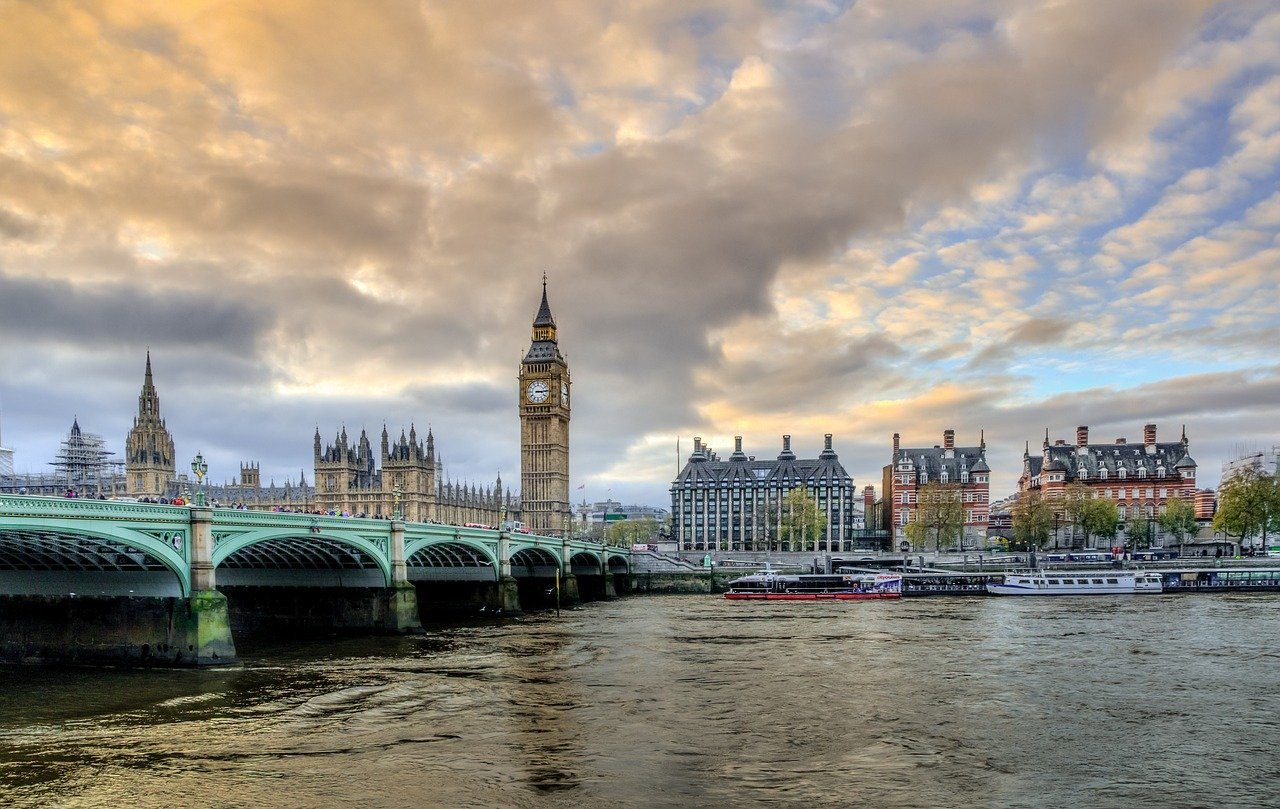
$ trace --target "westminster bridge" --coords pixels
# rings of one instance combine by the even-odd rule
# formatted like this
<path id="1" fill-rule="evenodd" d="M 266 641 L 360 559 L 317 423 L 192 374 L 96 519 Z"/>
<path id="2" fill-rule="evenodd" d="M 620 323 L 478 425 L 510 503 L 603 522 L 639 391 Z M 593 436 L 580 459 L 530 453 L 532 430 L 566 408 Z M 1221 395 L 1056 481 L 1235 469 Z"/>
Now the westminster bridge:
<path id="1" fill-rule="evenodd" d="M 607 598 L 627 588 L 632 562 L 630 550 L 561 537 L 400 521 L 68 498 L 0 495 L 0 661 L 120 662 L 180 666 L 223 665 L 237 662 L 232 632 L 262 628 L 336 631 L 421 632 L 422 620 L 453 612 L 507 614 L 584 599 Z"/>

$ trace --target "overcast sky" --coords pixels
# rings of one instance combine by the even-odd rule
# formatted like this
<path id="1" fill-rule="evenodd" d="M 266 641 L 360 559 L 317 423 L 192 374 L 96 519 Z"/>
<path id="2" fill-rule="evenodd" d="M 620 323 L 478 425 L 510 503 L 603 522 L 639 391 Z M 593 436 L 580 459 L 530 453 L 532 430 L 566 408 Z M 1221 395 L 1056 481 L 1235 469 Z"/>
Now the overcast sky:
<path id="1" fill-rule="evenodd" d="M 311 468 L 311 432 L 432 426 L 451 478 L 518 481 L 517 371 L 545 270 L 574 384 L 571 478 L 587 495 L 662 504 L 676 465 L 676 436 L 687 454 L 695 434 L 726 452 L 741 433 L 750 453 L 772 458 L 787 432 L 802 455 L 815 455 L 827 431 L 857 484 L 877 483 L 896 430 L 907 445 L 934 445 L 949 426 L 969 445 L 985 427 L 996 497 L 1014 488 L 1024 445 L 1090 425 L 1095 439 L 1138 438 L 1149 420 L 1171 441 L 1184 421 L 1207 485 L 1234 444 L 1280 444 L 1280 12 L 1273 2 L 923 2 L 482 2 L 0 2 L 0 409 L 19 470 L 44 469 L 74 417 L 122 451 L 150 345 L 164 412 L 183 461 L 202 449 L 219 481 L 253 458 L 278 482 Z"/>

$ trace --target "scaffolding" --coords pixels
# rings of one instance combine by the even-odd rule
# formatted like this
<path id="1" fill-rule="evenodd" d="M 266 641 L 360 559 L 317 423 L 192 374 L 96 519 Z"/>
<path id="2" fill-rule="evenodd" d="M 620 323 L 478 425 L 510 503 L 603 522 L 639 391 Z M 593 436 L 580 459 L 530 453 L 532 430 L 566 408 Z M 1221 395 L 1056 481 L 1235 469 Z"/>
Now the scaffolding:
<path id="1" fill-rule="evenodd" d="M 2 430 L 0 433 L 0 485 L 14 477 L 15 473 L 14 460 L 14 450 L 4 446 Z"/>
<path id="2" fill-rule="evenodd" d="M 106 444 L 102 436 L 83 432 L 76 419 L 67 437 L 62 441 L 58 454 L 51 464 L 55 470 L 55 476 L 60 484 L 81 495 L 111 494 L 123 479 L 124 463 L 111 458 L 114 453 L 106 449 Z"/>

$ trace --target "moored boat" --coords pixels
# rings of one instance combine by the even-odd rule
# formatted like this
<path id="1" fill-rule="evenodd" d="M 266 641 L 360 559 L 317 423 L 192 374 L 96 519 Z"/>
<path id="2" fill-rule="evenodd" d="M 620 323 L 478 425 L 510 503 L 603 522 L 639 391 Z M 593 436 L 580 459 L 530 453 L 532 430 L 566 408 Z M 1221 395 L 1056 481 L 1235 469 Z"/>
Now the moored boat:
<path id="1" fill-rule="evenodd" d="M 895 574 L 882 574 L 782 575 L 770 569 L 729 581 L 729 589 L 723 597 L 730 600 L 790 600 L 807 601 L 830 600 L 840 601 L 900 598 L 902 594 L 902 576 Z"/>
<path id="2" fill-rule="evenodd" d="M 1163 588 L 1159 574 L 1145 571 L 1028 571 L 1006 574 L 1000 581 L 987 581 L 986 590 L 993 595 L 1122 595 L 1146 593 L 1161 593 Z"/>

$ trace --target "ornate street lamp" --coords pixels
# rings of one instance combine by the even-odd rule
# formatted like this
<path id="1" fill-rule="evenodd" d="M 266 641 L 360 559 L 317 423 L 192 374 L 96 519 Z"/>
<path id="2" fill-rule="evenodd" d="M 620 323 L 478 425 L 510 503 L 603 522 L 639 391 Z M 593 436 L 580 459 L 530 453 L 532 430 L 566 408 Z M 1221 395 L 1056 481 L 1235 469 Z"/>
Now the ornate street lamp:
<path id="1" fill-rule="evenodd" d="M 404 518 L 400 507 L 403 491 L 401 485 L 397 483 L 393 490 L 393 499 L 394 503 L 393 508 L 393 513 L 396 519 L 403 520 Z"/>
<path id="2" fill-rule="evenodd" d="M 195 505 L 199 507 L 205 507 L 205 494 L 202 487 L 202 481 L 208 470 L 207 463 L 199 451 L 191 463 L 191 469 L 197 480 L 196 486 Z"/>

